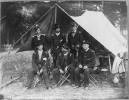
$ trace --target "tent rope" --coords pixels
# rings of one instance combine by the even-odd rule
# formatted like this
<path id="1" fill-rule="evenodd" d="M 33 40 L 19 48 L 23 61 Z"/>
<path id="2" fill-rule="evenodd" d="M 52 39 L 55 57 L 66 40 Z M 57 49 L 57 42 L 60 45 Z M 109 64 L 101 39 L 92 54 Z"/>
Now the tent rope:
<path id="1" fill-rule="evenodd" d="M 4 18 L 6 17 L 6 15 L 0 19 L 0 21 Z"/>
<path id="2" fill-rule="evenodd" d="M 31 26 L 29 30 L 28 28 L 28 30 L 25 34 L 20 37 L 12 47 L 13 47 L 25 36 L 28 32 L 29 31 L 33 28 L 33 26 L 37 24 L 42 18 L 48 14 L 51 10 L 52 9 L 56 6 L 55 5 L 50 9 L 37 21 L 36 22 L 36 23 Z"/>

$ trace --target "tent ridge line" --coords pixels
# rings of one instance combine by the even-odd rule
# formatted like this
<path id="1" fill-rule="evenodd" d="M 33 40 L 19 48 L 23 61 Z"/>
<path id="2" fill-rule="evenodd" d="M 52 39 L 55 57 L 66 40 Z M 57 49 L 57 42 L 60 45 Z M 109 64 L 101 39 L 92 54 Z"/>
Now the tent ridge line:
<path id="1" fill-rule="evenodd" d="M 63 11 L 70 17 L 72 18 L 62 7 L 57 4 L 54 4 L 57 6 Z"/>

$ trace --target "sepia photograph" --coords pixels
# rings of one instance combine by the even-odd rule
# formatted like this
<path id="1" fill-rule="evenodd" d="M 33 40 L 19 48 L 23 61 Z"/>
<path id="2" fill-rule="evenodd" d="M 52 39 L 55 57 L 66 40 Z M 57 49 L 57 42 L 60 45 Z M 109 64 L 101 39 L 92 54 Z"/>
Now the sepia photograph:
<path id="1" fill-rule="evenodd" d="M 62 0 L 57 1 L 47 0 L 37 0 L 33 1 L 25 0 L 14 0 L 6 1 L 2 0 L 4 1 L 0 1 L 0 100 L 21 100 L 25 99 L 32 100 L 36 99 L 51 100 L 63 100 L 74 99 L 78 100 L 91 99 L 129 99 L 129 77 L 128 70 L 129 72 L 128 63 L 128 16 L 128 1 L 102 1 L 89 1 L 91 0 L 83 1 L 72 1 Z"/>

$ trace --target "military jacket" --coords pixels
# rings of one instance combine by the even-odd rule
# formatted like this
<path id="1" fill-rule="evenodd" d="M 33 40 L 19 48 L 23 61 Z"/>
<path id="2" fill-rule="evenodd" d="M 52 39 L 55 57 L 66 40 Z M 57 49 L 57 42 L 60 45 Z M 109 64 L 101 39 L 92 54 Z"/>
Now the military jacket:
<path id="1" fill-rule="evenodd" d="M 53 47 L 57 47 L 57 46 L 61 47 L 65 42 L 66 44 L 66 39 L 64 35 L 60 33 L 58 36 L 55 34 L 52 35 L 51 39 L 51 43 Z"/>
<path id="2" fill-rule="evenodd" d="M 77 32 L 74 37 L 73 37 L 72 33 L 74 32 L 70 32 L 68 35 L 68 44 L 71 49 L 73 44 L 74 48 L 77 44 L 82 44 L 83 40 L 83 36 L 82 33 L 81 33 L 77 31 Z"/>
<path id="3" fill-rule="evenodd" d="M 42 34 L 38 35 L 34 35 L 32 38 L 31 46 L 34 51 L 36 48 L 36 46 L 38 42 L 39 41 L 45 45 L 47 44 L 47 40 L 46 35 Z"/>
<path id="4" fill-rule="evenodd" d="M 95 52 L 94 51 L 90 49 L 87 51 L 85 51 L 84 49 L 80 52 L 78 60 L 79 64 L 81 64 L 83 66 L 87 66 L 89 68 L 93 68 L 95 65 Z"/>
<path id="5" fill-rule="evenodd" d="M 41 59 L 39 59 L 39 54 L 37 49 L 33 54 L 32 57 L 32 66 L 35 67 L 34 69 L 38 70 L 42 68 L 47 68 L 49 65 L 49 56 L 48 52 L 43 51 L 41 57 Z M 41 68 L 39 68 L 39 65 L 41 65 Z"/>
<path id="6" fill-rule="evenodd" d="M 56 63 L 56 65 L 59 69 L 60 68 L 64 70 L 65 67 L 68 66 L 74 66 L 75 62 L 74 56 L 70 53 L 68 54 L 66 58 L 65 57 L 63 53 L 60 53 L 58 56 Z"/>

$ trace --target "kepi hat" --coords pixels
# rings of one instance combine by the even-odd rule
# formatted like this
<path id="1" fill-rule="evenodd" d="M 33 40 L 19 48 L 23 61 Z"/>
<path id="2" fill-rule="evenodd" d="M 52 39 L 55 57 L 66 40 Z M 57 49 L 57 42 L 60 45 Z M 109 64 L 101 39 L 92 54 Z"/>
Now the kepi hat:
<path id="1" fill-rule="evenodd" d="M 72 27 L 78 27 L 79 25 L 75 22 L 71 22 Z"/>
<path id="2" fill-rule="evenodd" d="M 40 41 L 37 41 L 36 46 L 39 46 L 44 44 Z"/>
<path id="3" fill-rule="evenodd" d="M 61 28 L 61 27 L 59 24 L 55 24 L 53 28 L 54 29 Z"/>
<path id="4" fill-rule="evenodd" d="M 92 43 L 87 40 L 84 40 L 82 44 L 89 44 Z"/>

